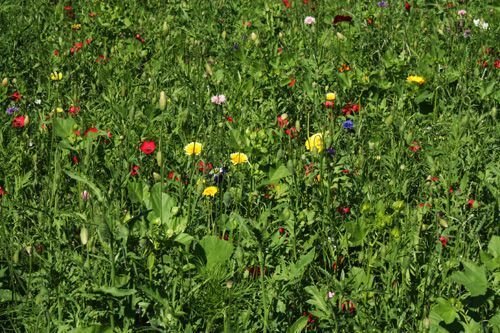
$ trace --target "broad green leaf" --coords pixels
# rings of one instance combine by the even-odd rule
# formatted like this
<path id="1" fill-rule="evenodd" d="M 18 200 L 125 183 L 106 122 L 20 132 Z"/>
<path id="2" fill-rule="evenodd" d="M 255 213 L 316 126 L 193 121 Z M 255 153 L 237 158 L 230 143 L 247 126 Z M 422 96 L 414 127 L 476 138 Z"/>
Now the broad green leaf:
<path id="1" fill-rule="evenodd" d="M 194 237 L 190 235 L 185 233 L 180 233 L 182 234 L 177 235 L 175 239 L 175 241 L 184 245 L 189 245 L 194 239 Z"/>
<path id="2" fill-rule="evenodd" d="M 207 261 L 206 268 L 213 268 L 224 263 L 229 260 L 233 252 L 233 245 L 229 242 L 218 238 L 217 236 L 207 235 L 199 242 L 204 251 L 206 256 Z"/>
<path id="3" fill-rule="evenodd" d="M 307 325 L 308 321 L 308 317 L 307 316 L 303 316 L 298 319 L 287 329 L 287 333 L 298 333 L 302 332 Z"/>
<path id="4" fill-rule="evenodd" d="M 435 324 L 439 324 L 439 321 L 443 321 L 447 324 L 451 324 L 457 317 L 457 314 L 454 307 L 449 303 L 449 301 L 443 298 L 437 298 L 437 304 L 433 305 L 431 309 L 431 320 L 433 319 L 437 321 Z"/>
<path id="5" fill-rule="evenodd" d="M 462 285 L 470 292 L 471 296 L 477 296 L 484 295 L 487 290 L 487 282 L 486 271 L 484 266 L 479 266 L 471 262 L 463 262 L 464 270 L 463 272 L 456 272 L 451 276 L 452 280 Z"/>
<path id="6" fill-rule="evenodd" d="M 55 135 L 61 138 L 67 138 L 73 135 L 74 127 L 76 124 L 75 120 L 72 118 L 55 118 L 53 121 L 54 127 L 54 131 Z"/>
<path id="7" fill-rule="evenodd" d="M 488 252 L 495 257 L 495 258 L 500 257 L 500 236 L 493 236 L 489 243 L 488 248 Z"/>
<path id="8" fill-rule="evenodd" d="M 96 289 L 97 292 L 101 292 L 105 294 L 108 294 L 115 297 L 124 297 L 132 295 L 136 293 L 136 289 L 119 289 L 115 287 L 100 287 Z"/>
<path id="9" fill-rule="evenodd" d="M 84 184 L 88 186 L 92 193 L 96 196 L 97 200 L 101 202 L 103 201 L 103 197 L 101 192 L 99 188 L 93 183 L 86 178 L 82 176 L 77 175 L 71 172 L 65 171 L 64 171 L 69 177 Z"/>
<path id="10" fill-rule="evenodd" d="M 494 330 L 492 332 L 496 333 L 500 333 L 500 311 L 497 310 L 497 313 L 488 321 L 488 325 Z"/>
<path id="11" fill-rule="evenodd" d="M 477 322 L 472 319 L 469 319 L 471 320 L 467 323 L 462 323 L 463 328 L 465 333 L 474 333 L 481 332 L 482 330 L 481 325 Z"/>
<path id="12" fill-rule="evenodd" d="M 292 174 L 286 166 L 282 165 L 276 169 L 272 169 L 269 173 L 269 183 L 275 183 L 279 181 L 281 179 L 289 176 L 292 175 Z"/>

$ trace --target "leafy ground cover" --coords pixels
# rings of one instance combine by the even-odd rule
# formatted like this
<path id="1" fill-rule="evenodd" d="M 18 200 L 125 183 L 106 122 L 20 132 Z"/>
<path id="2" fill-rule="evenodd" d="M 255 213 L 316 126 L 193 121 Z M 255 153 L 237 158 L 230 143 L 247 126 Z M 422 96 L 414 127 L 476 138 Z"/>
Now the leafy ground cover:
<path id="1" fill-rule="evenodd" d="M 500 332 L 499 133 L 498 118 L 499 8 L 494 1 L 324 1 L 320 0 L 190 1 L 3 1 L 0 7 L 0 147 L 0 326 L 4 332 L 455 332 Z"/>

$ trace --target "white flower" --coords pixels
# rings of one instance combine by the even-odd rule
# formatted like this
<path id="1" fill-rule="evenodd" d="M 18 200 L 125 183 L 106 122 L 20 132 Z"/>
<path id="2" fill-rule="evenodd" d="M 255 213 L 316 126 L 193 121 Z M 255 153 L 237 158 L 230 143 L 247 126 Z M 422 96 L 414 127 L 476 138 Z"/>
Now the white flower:
<path id="1" fill-rule="evenodd" d="M 304 24 L 309 25 L 315 24 L 316 22 L 315 18 L 311 16 L 307 16 L 304 20 Z"/>
<path id="2" fill-rule="evenodd" d="M 34 102 L 35 104 L 40 105 L 42 101 L 40 100 L 42 99 L 35 99 Z"/>
<path id="3" fill-rule="evenodd" d="M 220 105 L 224 104 L 226 102 L 226 98 L 224 94 L 223 96 L 222 94 L 220 95 L 216 95 L 211 97 L 211 101 L 213 104 Z"/>
<path id="4" fill-rule="evenodd" d="M 489 26 L 490 25 L 486 22 L 481 18 L 482 19 L 474 19 L 473 22 L 476 27 L 479 27 L 484 30 L 487 30 Z"/>

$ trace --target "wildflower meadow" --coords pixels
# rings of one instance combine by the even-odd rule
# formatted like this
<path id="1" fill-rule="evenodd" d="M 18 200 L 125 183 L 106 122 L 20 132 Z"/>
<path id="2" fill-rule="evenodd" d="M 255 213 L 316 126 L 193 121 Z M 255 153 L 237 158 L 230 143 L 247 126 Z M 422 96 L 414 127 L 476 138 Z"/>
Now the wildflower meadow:
<path id="1" fill-rule="evenodd" d="M 495 0 L 273 0 L 141 1 L 1 0 L 0 13 L 0 332 L 63 332 L 86 333 L 141 332 L 500 332 L 500 129 L 498 122 L 500 51 L 500 8 Z"/>

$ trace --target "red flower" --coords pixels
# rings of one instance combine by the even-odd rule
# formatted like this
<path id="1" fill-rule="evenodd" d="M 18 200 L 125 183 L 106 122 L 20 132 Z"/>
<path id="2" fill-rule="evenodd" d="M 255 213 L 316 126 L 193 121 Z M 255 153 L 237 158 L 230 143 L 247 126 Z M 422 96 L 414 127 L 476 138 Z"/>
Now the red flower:
<path id="1" fill-rule="evenodd" d="M 446 247 L 449 240 L 448 237 L 442 236 L 440 236 L 439 239 L 440 243 L 441 241 L 442 247 Z"/>
<path id="2" fill-rule="evenodd" d="M 406 1 L 404 5 L 406 11 L 409 12 L 411 8 L 411 5 Z"/>
<path id="3" fill-rule="evenodd" d="M 22 96 L 18 91 L 15 91 L 10 97 L 11 100 L 15 102 L 17 102 L 21 100 Z"/>
<path id="4" fill-rule="evenodd" d="M 233 123 L 234 121 L 234 120 L 231 116 L 227 116 L 226 119 L 228 122 Z"/>
<path id="5" fill-rule="evenodd" d="M 156 145 L 154 141 L 145 141 L 141 144 L 140 149 L 144 154 L 148 155 L 152 154 L 155 150 L 156 149 Z"/>
<path id="6" fill-rule="evenodd" d="M 469 199 L 467 203 L 468 208 L 471 209 L 476 208 L 480 205 L 473 199 Z"/>
<path id="7" fill-rule="evenodd" d="M 85 45 L 90 45 L 93 40 L 92 38 L 87 38 L 89 39 L 86 39 L 85 43 L 87 44 Z"/>
<path id="8" fill-rule="evenodd" d="M 69 114 L 74 115 L 78 114 L 80 110 L 80 107 L 78 106 L 72 106 L 74 105 L 70 106 L 69 110 L 68 111 Z"/>
<path id="9" fill-rule="evenodd" d="M 291 128 L 285 130 L 285 133 L 291 138 L 295 138 L 297 135 L 297 129 L 295 127 L 291 127 Z"/>
<path id="10" fill-rule="evenodd" d="M 500 69 L 500 59 L 497 59 L 496 61 L 495 59 L 494 66 L 496 69 Z"/>
<path id="11" fill-rule="evenodd" d="M 335 105 L 334 102 L 335 101 L 325 101 L 324 104 L 325 107 L 329 109 L 333 109 Z"/>
<path id="12" fill-rule="evenodd" d="M 288 85 L 288 87 L 293 88 L 296 83 L 297 80 L 294 78 L 292 78 Z"/>
<path id="13" fill-rule="evenodd" d="M 140 167 L 136 165 L 133 165 L 130 172 L 130 176 L 137 176 L 138 174 L 138 170 L 139 172 Z"/>
<path id="14" fill-rule="evenodd" d="M 85 138 L 88 134 L 89 133 L 98 133 L 98 129 L 94 127 L 92 127 L 88 129 L 84 132 L 84 133 Z"/>
<path id="15" fill-rule="evenodd" d="M 7 192 L 2 188 L 4 187 L 0 186 L 0 197 L 1 197 L 7 194 Z"/>
<path id="16" fill-rule="evenodd" d="M 345 174 L 349 174 L 350 173 L 349 169 L 344 169 L 341 171 Z"/>
<path id="17" fill-rule="evenodd" d="M 57 49 L 53 51 L 53 55 L 57 57 L 58 57 L 60 53 L 59 54 L 59 49 L 58 51 Z"/>
<path id="18" fill-rule="evenodd" d="M 420 147 L 416 141 L 413 141 L 411 145 L 409 147 L 410 150 L 415 153 L 421 150 L 421 145 Z"/>
<path id="19" fill-rule="evenodd" d="M 64 6 L 64 10 L 67 11 L 72 11 L 73 10 L 72 6 Z"/>
<path id="20" fill-rule="evenodd" d="M 283 48 L 282 47 L 278 47 L 278 52 L 277 50 L 278 54 L 281 54 L 283 52 Z"/>
<path id="21" fill-rule="evenodd" d="M 74 165 L 78 165 L 79 163 L 79 159 L 77 155 L 73 155 L 72 157 L 72 161 Z"/>
<path id="22" fill-rule="evenodd" d="M 371 18 L 367 18 L 366 21 L 367 25 L 373 25 L 373 19 Z"/>
<path id="23" fill-rule="evenodd" d="M 135 39 L 141 42 L 142 43 L 146 42 L 145 41 L 144 38 L 142 38 L 140 34 L 136 34 L 135 37 Z"/>
<path id="24" fill-rule="evenodd" d="M 281 226 L 278 230 L 279 233 L 281 234 L 285 233 L 285 229 L 282 227 Z"/>
<path id="25" fill-rule="evenodd" d="M 359 113 L 360 108 L 359 104 L 354 104 L 348 103 L 342 108 L 342 112 L 345 117 L 354 113 Z"/>
<path id="26" fill-rule="evenodd" d="M 337 208 L 337 210 L 340 214 L 345 215 L 351 214 L 350 213 L 350 207 L 341 207 Z"/>
<path id="27" fill-rule="evenodd" d="M 29 120 L 28 116 L 21 115 L 14 118 L 12 122 L 12 126 L 15 128 L 22 128 L 26 126 L 29 122 Z"/>
<path id="28" fill-rule="evenodd" d="M 213 169 L 213 165 L 210 162 L 206 163 L 204 161 L 200 160 L 198 163 L 198 170 L 203 173 L 208 172 Z"/>
<path id="29" fill-rule="evenodd" d="M 281 128 L 283 128 L 287 126 L 289 122 L 287 118 L 283 118 L 281 115 L 277 117 L 278 126 Z"/>
<path id="30" fill-rule="evenodd" d="M 289 0 L 282 0 L 283 3 L 286 8 L 291 8 L 291 5 Z"/>
<path id="31" fill-rule="evenodd" d="M 352 18 L 351 16 L 343 15 L 337 15 L 334 17 L 333 24 L 337 24 L 343 22 L 352 22 Z"/>

